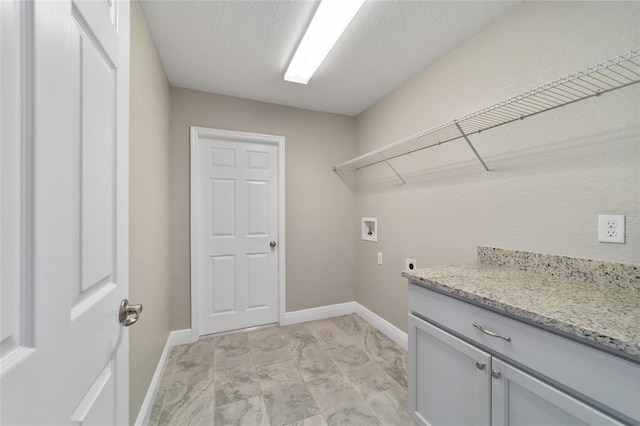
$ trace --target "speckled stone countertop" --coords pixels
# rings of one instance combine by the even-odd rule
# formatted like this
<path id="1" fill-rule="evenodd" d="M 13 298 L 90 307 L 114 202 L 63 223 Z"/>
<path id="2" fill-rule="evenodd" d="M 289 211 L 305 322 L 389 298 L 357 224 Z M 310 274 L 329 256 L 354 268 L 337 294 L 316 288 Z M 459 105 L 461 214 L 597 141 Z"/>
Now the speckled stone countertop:
<path id="1" fill-rule="evenodd" d="M 478 263 L 469 265 L 434 267 L 403 272 L 403 276 L 408 278 L 410 283 L 436 290 L 517 318 L 607 349 L 640 362 L 640 269 L 638 265 L 607 262 L 485 247 L 478 247 Z"/>

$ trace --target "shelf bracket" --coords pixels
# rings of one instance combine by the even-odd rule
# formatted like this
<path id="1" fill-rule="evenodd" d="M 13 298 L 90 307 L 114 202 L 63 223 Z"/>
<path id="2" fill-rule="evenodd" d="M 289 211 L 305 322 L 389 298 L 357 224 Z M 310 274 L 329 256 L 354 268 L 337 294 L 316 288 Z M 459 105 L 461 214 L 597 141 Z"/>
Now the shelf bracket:
<path id="1" fill-rule="evenodd" d="M 482 165 L 485 170 L 485 176 L 488 177 L 490 176 L 490 171 L 489 169 L 467 136 L 459 124 L 455 119 L 454 123 L 457 128 L 460 132 L 463 137 Z"/>
<path id="2" fill-rule="evenodd" d="M 402 177 L 387 159 L 382 152 L 379 152 L 379 153 L 382 158 L 386 163 L 394 172 L 397 176 L 402 182 L 402 184 L 406 184 L 406 181 Z"/>

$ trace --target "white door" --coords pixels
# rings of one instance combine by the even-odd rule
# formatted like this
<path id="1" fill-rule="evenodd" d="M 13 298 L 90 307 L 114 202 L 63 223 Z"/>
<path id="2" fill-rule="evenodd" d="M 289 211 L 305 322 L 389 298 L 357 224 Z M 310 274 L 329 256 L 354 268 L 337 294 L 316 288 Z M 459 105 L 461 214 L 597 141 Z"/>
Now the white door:
<path id="1" fill-rule="evenodd" d="M 284 141 L 283 137 L 191 127 L 192 199 L 192 326 L 197 336 L 278 322 L 279 256 L 283 241 L 278 241 L 279 229 L 279 187 L 278 183 L 279 151 Z"/>
<path id="2" fill-rule="evenodd" d="M 28 1 L 4 0 L 0 2 L 1 18 L 1 115 L 2 141 L 0 153 L 2 198 L 1 213 L 1 379 L 1 424 L 128 424 L 128 332 L 118 321 L 119 304 L 128 294 L 128 106 L 129 4 L 112 1 Z"/>

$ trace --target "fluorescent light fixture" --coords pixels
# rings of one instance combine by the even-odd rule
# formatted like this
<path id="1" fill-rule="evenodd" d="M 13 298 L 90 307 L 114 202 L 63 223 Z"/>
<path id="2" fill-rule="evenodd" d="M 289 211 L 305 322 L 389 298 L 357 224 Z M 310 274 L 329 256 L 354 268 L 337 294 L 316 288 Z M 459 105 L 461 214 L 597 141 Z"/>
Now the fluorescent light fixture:
<path id="1" fill-rule="evenodd" d="M 360 8 L 365 0 L 322 0 L 285 74 L 284 79 L 288 81 L 307 85 L 308 82 Z"/>

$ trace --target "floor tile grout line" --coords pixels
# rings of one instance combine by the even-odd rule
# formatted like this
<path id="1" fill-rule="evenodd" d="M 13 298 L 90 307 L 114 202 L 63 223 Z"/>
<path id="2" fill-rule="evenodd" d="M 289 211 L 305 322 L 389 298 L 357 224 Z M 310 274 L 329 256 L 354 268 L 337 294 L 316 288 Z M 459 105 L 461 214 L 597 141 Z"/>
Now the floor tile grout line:
<path id="1" fill-rule="evenodd" d="M 301 371 L 295 359 L 294 359 L 292 351 L 287 348 L 291 358 L 302 380 L 302 382 L 309 393 L 312 397 L 318 409 L 319 413 L 315 414 L 321 416 L 325 424 L 327 424 L 327 420 L 325 415 L 320 408 L 317 401 L 313 395 L 309 390 L 307 382 L 305 381 Z M 307 332 L 313 336 L 313 334 L 304 326 L 303 326 Z M 281 338 L 283 338 L 284 333 L 281 331 Z M 303 421 L 307 419 L 302 419 L 299 421 Z M 314 416 L 308 418 L 315 417 Z"/>
<path id="2" fill-rule="evenodd" d="M 379 422 L 380 420 L 362 393 L 359 386 L 351 380 L 348 376 L 346 371 L 339 365 L 331 354 L 331 350 L 327 351 L 324 351 L 329 358 L 338 369 L 346 382 L 354 389 L 361 403 L 363 403 L 370 411 Z M 378 364 L 376 360 L 372 358 L 369 354 L 363 351 L 376 365 Z M 340 332 L 344 333 L 344 330 L 336 325 L 336 327 Z M 321 409 L 320 411 L 326 424 L 326 419 L 324 413 L 323 414 Z M 355 343 L 354 345 L 348 345 L 356 347 Z M 311 336 L 313 333 L 311 330 Z"/>

